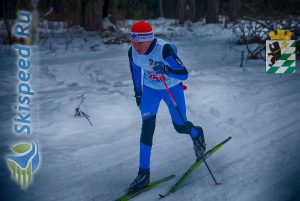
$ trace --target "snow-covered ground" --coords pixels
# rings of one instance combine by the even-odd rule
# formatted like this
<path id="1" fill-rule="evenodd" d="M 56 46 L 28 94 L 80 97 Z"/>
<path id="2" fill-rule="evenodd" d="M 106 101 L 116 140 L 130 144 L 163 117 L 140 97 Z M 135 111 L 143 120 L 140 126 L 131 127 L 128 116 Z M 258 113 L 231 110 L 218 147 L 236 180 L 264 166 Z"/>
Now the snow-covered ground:
<path id="1" fill-rule="evenodd" d="M 55 201 L 59 200 L 76 201 L 105 201 L 112 200 L 123 194 L 138 172 L 139 139 L 141 123 L 140 115 L 133 96 L 133 89 L 127 55 L 129 44 L 113 45 L 104 45 L 93 35 L 89 34 L 83 39 L 74 37 L 67 50 L 64 43 L 66 39 L 62 37 L 51 38 L 39 49 L 32 49 L 37 52 L 32 60 L 36 63 L 32 82 L 36 95 L 33 103 L 38 110 L 34 112 L 35 118 L 35 132 L 32 137 L 38 140 L 42 157 L 41 167 L 34 177 L 34 183 L 25 191 L 21 191 L 11 179 L 3 157 L 9 152 L 8 145 L 31 138 L 14 136 L 11 129 L 14 109 L 16 72 L 11 66 L 15 64 L 15 57 L 8 56 L 5 47 L 1 46 L 0 90 L 1 114 L 1 192 L 3 200 Z M 217 179 L 223 185 L 216 186 L 205 168 L 202 164 L 176 193 L 164 199 L 169 200 L 241 201 L 266 200 L 279 201 L 296 199 L 299 194 L 300 174 L 300 147 L 300 78 L 299 69 L 295 74 L 280 76 L 266 73 L 264 61 L 247 61 L 245 72 L 240 67 L 240 51 L 245 48 L 234 46 L 231 32 L 216 25 L 204 25 L 200 23 L 193 26 L 190 31 L 184 27 L 178 28 L 171 34 L 165 34 L 169 40 L 177 45 L 182 60 L 189 70 L 189 80 L 184 83 L 189 87 L 186 92 L 187 114 L 190 120 L 204 128 L 208 148 L 215 145 L 229 136 L 234 138 L 212 157 L 207 160 Z M 195 159 L 191 141 L 188 136 L 177 134 L 172 125 L 166 105 L 162 101 L 157 118 L 151 164 L 151 179 L 153 180 L 172 174 L 181 175 Z M 173 179 L 157 188 L 141 195 L 133 200 L 153 201 L 158 199 L 158 194 L 166 191 L 177 179 Z M 83 118 L 74 118 L 75 109 L 79 103 L 81 93 L 86 97 L 82 105 L 83 111 L 90 115 L 93 127 Z M 101 44 L 96 51 L 90 51 L 88 47 L 97 43 Z"/>

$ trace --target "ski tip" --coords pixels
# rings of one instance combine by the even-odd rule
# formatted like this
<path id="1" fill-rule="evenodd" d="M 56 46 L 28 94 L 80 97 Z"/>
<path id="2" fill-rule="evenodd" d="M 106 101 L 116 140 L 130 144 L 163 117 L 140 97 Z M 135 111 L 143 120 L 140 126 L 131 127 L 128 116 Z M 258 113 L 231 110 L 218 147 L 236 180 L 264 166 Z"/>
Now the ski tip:
<path id="1" fill-rule="evenodd" d="M 166 195 L 159 194 L 160 198 L 164 198 L 165 196 Z"/>
<path id="2" fill-rule="evenodd" d="M 231 136 L 227 138 L 224 142 L 227 142 L 233 138 Z"/>
<path id="3" fill-rule="evenodd" d="M 174 174 L 173 174 L 168 177 L 169 178 L 171 179 L 177 176 Z"/>

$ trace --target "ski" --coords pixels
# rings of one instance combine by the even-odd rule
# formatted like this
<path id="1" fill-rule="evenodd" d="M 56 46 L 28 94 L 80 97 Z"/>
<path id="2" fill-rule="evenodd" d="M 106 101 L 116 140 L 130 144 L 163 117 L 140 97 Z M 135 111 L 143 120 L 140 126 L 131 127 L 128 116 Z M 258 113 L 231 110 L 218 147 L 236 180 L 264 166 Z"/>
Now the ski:
<path id="1" fill-rule="evenodd" d="M 193 164 L 190 167 L 182 176 L 170 189 L 167 193 L 163 194 L 159 194 L 160 198 L 163 198 L 171 194 L 172 193 L 176 192 L 179 187 L 194 171 L 203 161 L 203 159 L 205 159 L 212 155 L 214 153 L 220 148 L 233 137 L 228 137 L 228 138 L 211 149 L 209 150 L 204 154 L 202 159 L 198 160 Z"/>
<path id="2" fill-rule="evenodd" d="M 116 201 L 126 201 L 135 197 L 141 194 L 154 188 L 162 183 L 163 183 L 175 177 L 175 175 L 171 175 L 169 176 L 168 176 L 159 180 L 152 182 L 145 188 L 133 194 L 127 194 L 127 193 L 124 195 L 115 200 Z"/>

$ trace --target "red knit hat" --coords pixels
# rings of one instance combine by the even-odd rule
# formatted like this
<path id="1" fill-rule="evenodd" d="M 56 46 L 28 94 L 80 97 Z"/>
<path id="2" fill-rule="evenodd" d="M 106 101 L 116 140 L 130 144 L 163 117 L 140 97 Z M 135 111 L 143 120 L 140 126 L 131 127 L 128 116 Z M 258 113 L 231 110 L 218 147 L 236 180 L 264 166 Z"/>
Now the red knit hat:
<path id="1" fill-rule="evenodd" d="M 141 42 L 150 41 L 154 39 L 154 36 L 153 31 L 151 25 L 144 21 L 141 21 L 137 22 L 131 27 L 130 40 L 135 40 Z"/>

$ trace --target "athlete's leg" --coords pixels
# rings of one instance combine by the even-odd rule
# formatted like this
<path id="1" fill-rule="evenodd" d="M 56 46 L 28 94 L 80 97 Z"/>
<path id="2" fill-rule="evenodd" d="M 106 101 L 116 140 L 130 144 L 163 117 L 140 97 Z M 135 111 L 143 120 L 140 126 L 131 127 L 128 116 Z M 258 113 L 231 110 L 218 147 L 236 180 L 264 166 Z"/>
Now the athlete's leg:
<path id="1" fill-rule="evenodd" d="M 191 123 L 187 121 L 186 112 L 186 108 L 184 95 L 182 87 L 180 85 L 176 85 L 176 86 L 170 88 L 171 94 L 172 94 L 179 109 L 182 116 L 182 118 L 181 118 L 172 101 L 169 95 L 166 90 L 162 90 L 161 92 L 163 100 L 164 100 L 168 107 L 172 120 L 174 127 L 178 133 L 188 134 L 190 131 L 192 125 Z M 186 125 L 185 127 L 184 122 L 187 122 L 187 126 L 188 130 L 186 130 Z M 182 119 L 183 117 L 183 121 Z"/>
<path id="2" fill-rule="evenodd" d="M 186 114 L 186 110 L 184 94 L 183 89 L 180 85 L 176 85 L 176 86 L 170 88 L 170 90 L 175 100 L 180 112 L 183 116 L 181 118 L 166 90 L 161 91 L 163 100 L 165 101 L 169 109 L 172 119 L 173 125 L 177 132 L 191 135 L 193 141 L 196 157 L 199 159 L 205 151 L 206 147 L 203 130 L 200 126 L 194 126 L 191 122 L 187 121 Z"/>
<path id="3" fill-rule="evenodd" d="M 198 132 L 194 125 L 189 121 L 187 121 L 186 113 L 186 109 L 184 93 L 182 86 L 180 84 L 170 88 L 170 90 L 182 115 L 183 119 L 184 117 L 184 122 L 183 121 L 177 111 L 168 94 L 167 91 L 164 90 L 162 94 L 163 94 L 163 99 L 166 103 L 169 109 L 169 110 L 172 120 L 175 130 L 179 133 L 186 134 L 190 134 L 194 137 L 198 136 Z M 184 123 L 186 121 L 186 125 L 184 125 Z"/>
<path id="4" fill-rule="evenodd" d="M 140 169 L 150 169 L 150 162 L 152 143 L 153 136 L 155 129 L 155 124 L 156 116 L 159 105 L 161 98 L 160 94 L 154 89 L 144 86 L 143 88 L 143 92 L 142 96 L 141 105 L 142 127 L 140 142 Z"/>

